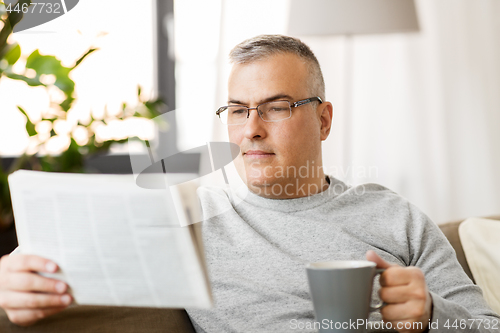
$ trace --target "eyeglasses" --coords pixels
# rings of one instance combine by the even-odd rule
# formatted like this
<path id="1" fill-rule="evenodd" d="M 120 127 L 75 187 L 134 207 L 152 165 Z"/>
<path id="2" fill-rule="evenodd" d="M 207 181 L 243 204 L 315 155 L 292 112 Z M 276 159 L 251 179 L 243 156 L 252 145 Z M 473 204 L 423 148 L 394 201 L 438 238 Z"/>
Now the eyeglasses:
<path id="1" fill-rule="evenodd" d="M 272 101 L 261 104 L 254 108 L 250 108 L 239 105 L 222 106 L 216 111 L 216 115 L 218 115 L 221 122 L 226 125 L 238 125 L 246 123 L 247 120 L 250 114 L 250 110 L 255 109 L 262 120 L 266 122 L 278 122 L 290 118 L 292 109 L 309 103 L 317 101 L 322 104 L 323 100 L 319 97 L 312 97 L 292 103 L 286 100 L 280 101 Z"/>

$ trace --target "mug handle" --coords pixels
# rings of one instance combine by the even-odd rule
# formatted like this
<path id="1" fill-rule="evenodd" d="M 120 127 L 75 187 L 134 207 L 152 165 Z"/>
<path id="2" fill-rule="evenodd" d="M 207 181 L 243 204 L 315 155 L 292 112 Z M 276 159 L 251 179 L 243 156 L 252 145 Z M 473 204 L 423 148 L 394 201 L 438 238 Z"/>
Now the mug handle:
<path id="1" fill-rule="evenodd" d="M 388 304 L 380 300 L 380 302 L 374 306 L 371 306 L 370 304 L 370 312 L 372 312 L 380 309 L 386 305 Z M 376 269 L 374 276 L 382 274 L 386 269 L 384 268 L 378 268 L 380 269 Z"/>

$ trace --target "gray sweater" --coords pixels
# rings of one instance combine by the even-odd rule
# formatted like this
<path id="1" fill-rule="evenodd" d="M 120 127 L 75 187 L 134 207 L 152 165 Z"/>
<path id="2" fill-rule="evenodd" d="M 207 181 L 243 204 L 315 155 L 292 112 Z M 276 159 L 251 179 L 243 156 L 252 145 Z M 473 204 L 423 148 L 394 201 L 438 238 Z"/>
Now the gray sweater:
<path id="1" fill-rule="evenodd" d="M 308 332 L 316 330 L 297 327 L 310 327 L 315 320 L 308 287 L 305 266 L 309 262 L 336 260 L 365 260 L 365 252 L 372 249 L 385 260 L 403 266 L 417 266 L 423 271 L 433 300 L 433 320 L 439 327 L 429 332 L 500 332 L 500 317 L 493 312 L 484 301 L 480 288 L 473 284 L 462 269 L 451 246 L 439 229 L 428 217 L 402 197 L 380 185 L 368 184 L 352 187 L 330 176 L 330 186 L 326 191 L 309 197 L 283 200 L 261 198 L 244 188 L 235 191 L 219 188 L 200 188 L 198 192 L 206 218 L 203 224 L 203 235 L 216 308 L 209 310 L 187 309 L 197 332 Z M 451 327 L 456 319 L 469 320 L 465 329 Z M 378 283 L 374 283 L 372 303 L 378 302 Z M 371 314 L 370 320 L 382 320 L 379 312 Z M 472 322 L 474 318 L 491 320 L 490 326 L 480 321 Z"/>

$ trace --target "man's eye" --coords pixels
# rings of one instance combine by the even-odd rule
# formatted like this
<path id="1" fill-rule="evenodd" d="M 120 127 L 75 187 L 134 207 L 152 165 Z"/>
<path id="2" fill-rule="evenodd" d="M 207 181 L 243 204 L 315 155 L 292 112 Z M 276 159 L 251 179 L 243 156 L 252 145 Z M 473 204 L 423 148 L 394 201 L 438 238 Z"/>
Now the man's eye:
<path id="1" fill-rule="evenodd" d="M 288 108 L 274 107 L 269 111 L 274 112 L 281 112 L 289 110 Z"/>
<path id="2" fill-rule="evenodd" d="M 230 111 L 232 112 L 231 113 L 236 115 L 245 113 L 246 115 L 247 111 L 246 109 L 234 109 Z"/>

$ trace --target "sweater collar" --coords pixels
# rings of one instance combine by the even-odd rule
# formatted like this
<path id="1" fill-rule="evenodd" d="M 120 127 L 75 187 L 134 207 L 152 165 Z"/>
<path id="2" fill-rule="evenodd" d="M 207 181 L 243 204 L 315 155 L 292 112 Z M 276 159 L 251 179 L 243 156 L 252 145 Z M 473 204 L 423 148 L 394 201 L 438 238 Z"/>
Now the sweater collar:
<path id="1" fill-rule="evenodd" d="M 343 182 L 331 176 L 327 175 L 326 178 L 329 183 L 329 187 L 325 191 L 309 196 L 291 199 L 271 199 L 260 196 L 250 191 L 247 186 L 242 186 L 235 191 L 236 196 L 240 199 L 253 206 L 260 208 L 269 209 L 274 211 L 289 212 L 303 211 L 317 207 L 328 201 L 333 199 L 351 187 Z"/>

